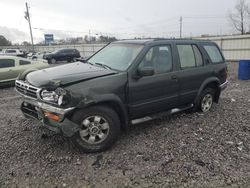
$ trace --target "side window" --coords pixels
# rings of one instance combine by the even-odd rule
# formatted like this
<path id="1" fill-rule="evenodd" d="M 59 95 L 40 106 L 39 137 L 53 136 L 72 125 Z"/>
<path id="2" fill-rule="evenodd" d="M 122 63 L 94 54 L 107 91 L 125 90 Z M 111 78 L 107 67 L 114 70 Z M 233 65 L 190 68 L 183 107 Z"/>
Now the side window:
<path id="1" fill-rule="evenodd" d="M 0 59 L 0 68 L 4 68 L 13 67 L 15 66 L 15 61 L 11 59 Z"/>
<path id="2" fill-rule="evenodd" d="M 16 50 L 6 50 L 6 53 L 16 53 Z"/>
<path id="3" fill-rule="evenodd" d="M 161 46 L 155 46 L 149 49 L 149 51 L 148 51 L 139 65 L 139 68 L 148 67 L 153 67 L 155 74 L 166 73 L 171 71 L 172 69 L 172 56 L 171 47 L 168 45 L 165 45 Z"/>
<path id="4" fill-rule="evenodd" d="M 203 66 L 203 60 L 202 55 L 200 51 L 196 45 L 192 45 L 195 56 L 196 64 L 196 66 Z"/>
<path id="5" fill-rule="evenodd" d="M 195 57 L 194 54 L 193 50 L 192 45 L 177 45 L 179 55 L 181 66 L 181 68 L 188 68 L 195 67 L 196 65 Z"/>
<path id="6" fill-rule="evenodd" d="M 219 63 L 223 62 L 223 58 L 218 48 L 214 45 L 205 45 L 204 47 L 210 58 L 213 64 L 214 63 Z"/>
<path id="7" fill-rule="evenodd" d="M 31 64 L 31 62 L 30 61 L 20 60 L 19 63 L 19 65 L 24 65 Z"/>

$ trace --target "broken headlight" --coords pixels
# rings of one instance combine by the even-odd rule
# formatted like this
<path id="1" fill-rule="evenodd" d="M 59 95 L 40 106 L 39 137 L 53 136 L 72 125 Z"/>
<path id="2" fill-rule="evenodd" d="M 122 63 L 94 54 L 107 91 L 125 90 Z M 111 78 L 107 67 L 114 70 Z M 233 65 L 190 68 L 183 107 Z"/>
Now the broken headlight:
<path id="1" fill-rule="evenodd" d="M 70 96 L 67 92 L 67 91 L 62 88 L 58 88 L 54 91 L 50 91 L 45 89 L 46 90 L 42 90 L 41 95 L 41 99 L 46 102 L 53 103 L 55 103 L 59 105 L 59 106 L 64 105 L 66 105 L 69 100 Z"/>

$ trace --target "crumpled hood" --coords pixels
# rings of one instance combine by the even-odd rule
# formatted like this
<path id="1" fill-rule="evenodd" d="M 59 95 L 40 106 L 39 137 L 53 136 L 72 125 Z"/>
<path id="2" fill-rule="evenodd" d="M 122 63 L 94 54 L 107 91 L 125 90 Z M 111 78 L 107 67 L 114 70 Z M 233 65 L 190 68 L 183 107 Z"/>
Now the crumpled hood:
<path id="1" fill-rule="evenodd" d="M 26 80 L 29 83 L 34 86 L 39 87 L 56 87 L 66 85 L 70 85 L 75 83 L 81 81 L 87 80 L 104 76 L 111 75 L 117 73 L 117 72 L 113 70 L 105 69 L 101 67 L 94 66 L 86 63 L 78 62 L 74 62 L 76 63 L 72 63 L 58 66 L 45 69 L 32 72 L 27 75 Z"/>

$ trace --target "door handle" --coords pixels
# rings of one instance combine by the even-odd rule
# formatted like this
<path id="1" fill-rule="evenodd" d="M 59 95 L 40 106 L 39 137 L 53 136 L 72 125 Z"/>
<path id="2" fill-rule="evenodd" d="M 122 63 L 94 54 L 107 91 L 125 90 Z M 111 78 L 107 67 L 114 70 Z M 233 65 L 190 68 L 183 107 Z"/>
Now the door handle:
<path id="1" fill-rule="evenodd" d="M 12 71 L 12 69 L 7 70 L 10 71 Z"/>
<path id="2" fill-rule="evenodd" d="M 177 80 L 178 78 L 176 75 L 172 75 L 171 78 L 173 80 Z"/>

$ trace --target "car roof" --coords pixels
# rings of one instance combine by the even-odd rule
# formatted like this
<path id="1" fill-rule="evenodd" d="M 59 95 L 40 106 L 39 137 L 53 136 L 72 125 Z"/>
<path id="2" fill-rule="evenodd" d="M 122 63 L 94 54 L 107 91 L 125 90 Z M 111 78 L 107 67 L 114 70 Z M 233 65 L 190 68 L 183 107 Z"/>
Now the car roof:
<path id="1" fill-rule="evenodd" d="M 31 60 L 21 57 L 15 56 L 1 55 L 0 54 L 0 59 L 9 59 L 22 60 L 26 60 L 31 61 Z"/>
<path id="2" fill-rule="evenodd" d="M 168 38 L 170 39 L 166 38 L 154 38 L 152 39 L 134 39 L 130 40 L 132 39 L 126 40 L 128 39 L 112 42 L 114 44 L 137 44 L 148 45 L 153 44 L 157 42 L 162 42 L 166 41 L 171 42 L 188 43 L 192 43 L 205 42 L 212 42 L 208 40 L 196 39 L 182 39 Z"/>

